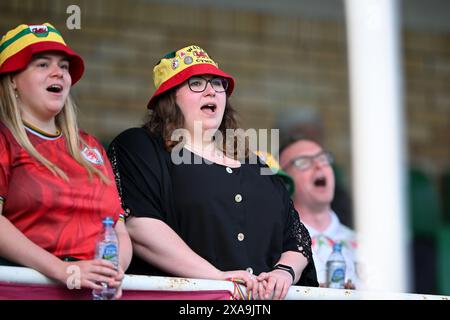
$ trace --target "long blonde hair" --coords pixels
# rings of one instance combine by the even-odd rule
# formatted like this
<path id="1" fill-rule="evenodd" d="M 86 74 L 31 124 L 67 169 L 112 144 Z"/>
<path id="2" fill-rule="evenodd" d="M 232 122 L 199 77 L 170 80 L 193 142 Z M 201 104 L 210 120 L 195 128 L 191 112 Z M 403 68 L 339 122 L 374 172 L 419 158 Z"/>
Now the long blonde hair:
<path id="1" fill-rule="evenodd" d="M 23 121 L 20 115 L 20 111 L 12 83 L 10 74 L 0 76 L 0 120 L 11 132 L 19 145 L 23 147 L 28 153 L 39 161 L 54 174 L 59 176 L 64 180 L 69 181 L 67 174 L 55 164 L 40 154 L 32 144 L 27 135 Z M 76 106 L 69 94 L 62 110 L 56 117 L 56 124 L 61 130 L 66 138 L 66 142 L 69 153 L 77 162 L 85 168 L 91 181 L 94 174 L 98 176 L 104 183 L 110 183 L 110 179 L 104 175 L 101 171 L 83 158 L 81 154 L 81 148 L 87 145 L 85 141 L 80 137 L 76 117 Z"/>

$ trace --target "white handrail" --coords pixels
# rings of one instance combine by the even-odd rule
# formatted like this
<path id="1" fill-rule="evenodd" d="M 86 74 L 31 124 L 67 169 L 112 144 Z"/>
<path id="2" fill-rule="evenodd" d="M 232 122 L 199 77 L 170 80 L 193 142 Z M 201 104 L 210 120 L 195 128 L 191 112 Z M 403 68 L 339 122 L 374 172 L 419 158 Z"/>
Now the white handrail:
<path id="1" fill-rule="evenodd" d="M 415 294 L 361 291 L 297 286 L 291 286 L 285 299 L 288 300 L 360 300 L 364 299 L 377 300 L 450 300 L 449 296 Z M 198 291 L 225 290 L 232 293 L 234 289 L 234 284 L 229 281 L 198 279 L 153 276 L 133 275 L 126 274 L 123 283 L 123 290 L 162 291 Z M 30 268 L 18 267 L 0 266 L 0 282 L 24 284 L 59 285 L 57 282 Z M 245 294 L 245 287 L 242 288 Z"/>

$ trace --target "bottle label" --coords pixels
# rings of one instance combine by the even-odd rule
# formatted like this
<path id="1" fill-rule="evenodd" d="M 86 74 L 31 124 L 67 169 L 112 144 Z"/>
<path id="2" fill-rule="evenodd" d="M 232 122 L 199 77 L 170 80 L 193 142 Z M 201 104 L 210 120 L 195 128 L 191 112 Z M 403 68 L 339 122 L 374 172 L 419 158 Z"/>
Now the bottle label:
<path id="1" fill-rule="evenodd" d="M 344 288 L 345 278 L 345 263 L 339 262 L 333 261 L 335 262 L 328 262 L 327 265 L 327 277 L 328 287 L 333 288 Z"/>
<path id="2" fill-rule="evenodd" d="M 100 243 L 98 249 L 98 254 L 95 256 L 98 258 L 110 261 L 113 263 L 116 263 L 118 258 L 118 249 L 116 244 L 112 243 Z"/>
<path id="3" fill-rule="evenodd" d="M 335 269 L 332 274 L 331 278 L 331 282 L 339 282 L 345 279 L 345 273 L 343 269 Z"/>
<path id="4" fill-rule="evenodd" d="M 112 260 L 116 258 L 117 256 L 117 248 L 115 244 L 109 244 L 104 247 L 102 258 L 106 260 Z"/>

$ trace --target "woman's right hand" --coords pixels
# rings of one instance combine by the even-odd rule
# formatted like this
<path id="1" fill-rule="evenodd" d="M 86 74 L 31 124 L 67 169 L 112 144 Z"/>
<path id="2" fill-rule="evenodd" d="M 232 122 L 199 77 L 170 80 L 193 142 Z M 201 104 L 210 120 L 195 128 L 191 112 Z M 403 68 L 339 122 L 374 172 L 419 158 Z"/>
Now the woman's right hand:
<path id="1" fill-rule="evenodd" d="M 69 289 L 80 288 L 101 289 L 102 287 L 100 283 L 104 282 L 108 283 L 109 286 L 119 288 L 121 284 L 121 280 L 124 277 L 119 277 L 119 273 L 111 262 L 100 259 L 93 260 L 71 261 L 69 262 L 61 261 L 62 263 L 59 274 L 57 278 L 60 282 L 64 283 Z"/>

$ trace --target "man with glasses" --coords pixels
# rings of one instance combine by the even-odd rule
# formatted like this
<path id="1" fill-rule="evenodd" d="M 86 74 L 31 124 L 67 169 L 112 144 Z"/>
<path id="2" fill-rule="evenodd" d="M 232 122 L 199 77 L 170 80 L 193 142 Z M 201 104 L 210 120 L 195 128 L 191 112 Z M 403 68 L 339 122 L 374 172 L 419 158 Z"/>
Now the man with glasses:
<path id="1" fill-rule="evenodd" d="M 357 244 L 354 231 L 342 224 L 336 214 L 330 207 L 334 196 L 335 186 L 335 177 L 331 165 L 333 161 L 332 155 L 323 149 L 321 145 L 312 140 L 301 138 L 289 144 L 281 150 L 280 159 L 281 168 L 291 176 L 295 184 L 295 191 L 292 197 L 295 208 L 299 214 L 301 220 L 310 233 L 312 240 L 313 257 L 317 272 L 318 280 L 321 286 L 326 286 L 326 262 L 332 251 L 333 243 L 342 243 L 342 251 L 346 261 L 346 288 L 360 288 L 360 280 L 357 276 L 355 263 Z"/>

